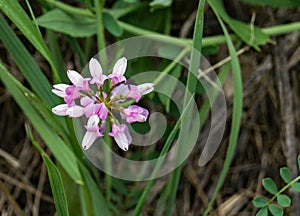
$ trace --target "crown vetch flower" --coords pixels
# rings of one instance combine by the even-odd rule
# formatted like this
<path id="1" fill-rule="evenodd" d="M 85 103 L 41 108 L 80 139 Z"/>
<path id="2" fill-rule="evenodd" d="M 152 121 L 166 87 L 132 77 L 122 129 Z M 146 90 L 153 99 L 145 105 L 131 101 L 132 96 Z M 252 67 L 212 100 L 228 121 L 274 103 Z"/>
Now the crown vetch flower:
<path id="1" fill-rule="evenodd" d="M 112 131 L 108 134 L 113 137 L 114 137 L 114 139 L 118 145 L 122 150 L 127 151 L 130 144 L 131 144 L 132 140 L 132 138 L 129 132 L 128 127 L 124 124 L 118 125 L 113 123 L 112 126 Z"/>
<path id="2" fill-rule="evenodd" d="M 121 113 L 121 117 L 127 121 L 129 123 L 138 122 L 142 122 L 146 121 L 147 118 L 149 113 L 148 110 L 145 109 L 136 105 L 131 105 L 127 108 L 123 109 Z"/>
<path id="3" fill-rule="evenodd" d="M 94 142 L 97 138 L 103 136 L 103 135 L 104 134 L 100 133 L 100 129 L 99 124 L 98 126 L 100 120 L 98 116 L 99 115 L 92 115 L 88 120 L 87 124 L 85 127 L 87 131 L 86 132 L 83 138 L 82 142 L 82 146 L 85 150 L 89 148 Z"/>
<path id="4" fill-rule="evenodd" d="M 114 66 L 112 72 L 112 74 L 108 75 L 108 78 L 112 79 L 112 83 L 115 85 L 116 85 L 121 82 L 126 81 L 124 74 L 126 70 L 127 64 L 127 59 L 124 57 L 123 57 L 119 59 Z"/>
<path id="5" fill-rule="evenodd" d="M 89 63 L 89 69 L 92 77 L 93 77 L 91 81 L 90 80 L 90 84 L 97 84 L 98 87 L 101 87 L 106 79 L 107 79 L 107 76 L 105 75 L 103 75 L 103 71 L 101 66 L 99 62 L 96 59 L 92 58 Z"/>
<path id="6" fill-rule="evenodd" d="M 127 125 L 118 121 L 112 113 L 113 110 L 119 111 L 122 119 L 124 119 L 127 123 L 140 122 L 145 122 L 149 114 L 148 110 L 136 105 L 130 105 L 127 107 L 122 107 L 122 102 L 131 99 L 138 102 L 142 96 L 153 91 L 153 83 L 146 83 L 138 85 L 130 85 L 126 84 L 126 79 L 124 75 L 127 67 L 127 60 L 124 56 L 116 62 L 112 70 L 112 73 L 108 75 L 103 75 L 103 70 L 99 62 L 93 58 L 89 61 L 89 70 L 92 78 L 85 78 L 77 72 L 73 70 L 68 70 L 67 75 L 72 84 L 59 84 L 53 85 L 52 92 L 58 96 L 63 98 L 66 104 L 61 104 L 52 108 L 53 113 L 60 116 L 68 116 L 74 118 L 84 116 L 88 119 L 86 125 L 84 126 L 86 130 L 82 142 L 82 148 L 86 150 L 90 148 L 97 138 L 104 135 L 106 128 L 106 121 L 110 121 L 112 125 L 112 130 L 108 136 L 112 136 L 117 144 L 122 150 L 127 151 L 132 142 L 132 138 L 129 132 Z M 106 82 L 110 82 L 109 88 L 105 93 L 104 84 Z M 95 85 L 97 90 L 95 94 L 90 85 Z"/>

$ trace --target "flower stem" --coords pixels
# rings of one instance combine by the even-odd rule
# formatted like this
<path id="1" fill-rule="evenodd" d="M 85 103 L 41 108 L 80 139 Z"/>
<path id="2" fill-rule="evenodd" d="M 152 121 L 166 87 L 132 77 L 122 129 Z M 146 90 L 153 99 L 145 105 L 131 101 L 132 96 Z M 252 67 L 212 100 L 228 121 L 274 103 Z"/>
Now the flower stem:
<path id="1" fill-rule="evenodd" d="M 104 147 L 104 152 L 105 170 L 109 173 L 111 173 L 112 168 L 111 155 L 110 151 L 111 147 L 111 137 L 107 134 L 110 132 L 111 128 L 110 126 L 111 126 L 109 121 L 106 121 L 106 131 L 104 136 L 104 140 L 106 147 Z M 112 181 L 110 175 L 106 173 L 105 178 L 106 198 L 107 202 L 110 202 L 111 196 Z"/>
<path id="2" fill-rule="evenodd" d="M 121 21 L 117 20 L 118 24 L 126 31 L 133 34 L 137 35 L 146 36 L 148 35 L 165 36 L 164 38 L 156 38 L 163 41 L 160 42 L 173 43 L 178 43 L 178 39 L 179 40 L 185 43 L 192 44 L 194 39 L 188 39 L 180 38 L 172 36 L 168 36 L 152 31 L 141 28 Z M 272 36 L 292 32 L 300 29 L 300 21 L 292 23 L 284 24 L 268 27 L 262 28 L 262 32 L 270 36 Z M 46 0 L 46 2 L 69 13 L 74 14 L 80 15 L 92 18 L 96 17 L 90 10 L 86 9 L 80 9 L 58 1 L 52 0 Z M 202 47 L 214 46 L 224 44 L 226 40 L 224 35 L 217 35 L 215 36 L 211 36 L 203 38 L 202 43 Z M 233 42 L 239 38 L 235 35 L 231 34 L 230 37 Z M 102 8 L 108 12 L 110 11 L 108 9 Z M 119 18 L 121 17 L 116 17 Z"/>
<path id="3" fill-rule="evenodd" d="M 105 0 L 94 0 L 96 15 L 96 29 L 97 39 L 98 51 L 100 51 L 106 47 L 103 20 L 102 14 L 105 2 Z M 102 65 L 105 69 L 106 68 L 107 62 L 107 57 L 104 49 L 101 53 L 102 54 L 100 57 L 102 60 Z"/>

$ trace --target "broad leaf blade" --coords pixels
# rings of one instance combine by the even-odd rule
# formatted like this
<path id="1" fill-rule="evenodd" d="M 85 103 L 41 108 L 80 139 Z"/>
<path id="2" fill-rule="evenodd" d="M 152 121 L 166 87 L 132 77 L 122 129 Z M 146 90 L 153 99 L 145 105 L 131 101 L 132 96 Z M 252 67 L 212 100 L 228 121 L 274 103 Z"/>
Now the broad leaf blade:
<path id="1" fill-rule="evenodd" d="M 300 6 L 300 1 L 294 0 L 239 0 L 245 3 L 247 3 L 253 5 L 266 6 L 277 7 L 281 7 L 285 8 L 294 7 Z"/>
<path id="2" fill-rule="evenodd" d="M 283 216 L 283 209 L 280 207 L 274 204 L 271 204 L 268 206 L 269 210 L 273 216 Z"/>
<path id="3" fill-rule="evenodd" d="M 252 201 L 255 206 L 259 208 L 264 207 L 267 205 L 267 201 L 263 198 L 259 196 L 257 196 L 252 200 L 254 201 Z"/>
<path id="4" fill-rule="evenodd" d="M 171 6 L 171 5 L 173 1 L 174 0 L 154 0 L 151 2 L 150 3 L 151 8 L 156 9 L 167 7 Z"/>
<path id="5" fill-rule="evenodd" d="M 288 196 L 283 194 L 279 194 L 277 198 L 278 204 L 282 206 L 283 207 L 289 207 L 291 204 L 291 200 Z"/>
<path id="6" fill-rule="evenodd" d="M 256 214 L 256 216 L 268 216 L 268 208 L 266 207 L 264 207 L 260 209 Z"/>
<path id="7" fill-rule="evenodd" d="M 45 28 L 50 29 L 54 31 L 63 33 L 69 35 L 73 37 L 88 37 L 94 35 L 96 32 L 96 23 L 95 19 L 83 16 L 73 15 L 74 14 L 69 14 L 59 9 L 54 9 L 39 17 L 36 20 L 38 24 L 39 25 Z"/>
<path id="8" fill-rule="evenodd" d="M 122 36 L 123 32 L 123 30 L 120 26 L 117 20 L 112 14 L 107 12 L 103 12 L 102 17 L 103 15 L 103 24 L 106 29 L 113 35 L 117 37 L 118 37 Z"/>
<path id="9" fill-rule="evenodd" d="M 295 191 L 300 192 L 300 183 L 298 182 L 297 182 L 293 184 L 292 187 Z"/>
<path id="10" fill-rule="evenodd" d="M 282 167 L 280 170 L 280 175 L 285 182 L 285 183 L 289 183 L 291 180 L 291 174 L 290 170 L 286 167 Z"/>
<path id="11" fill-rule="evenodd" d="M 214 10 L 218 12 L 221 17 L 230 27 L 239 38 L 249 45 L 254 47 L 255 49 L 259 50 L 259 45 L 261 45 L 271 41 L 269 37 L 269 36 L 262 32 L 259 28 L 254 26 L 253 30 L 250 25 L 231 18 L 227 13 L 221 0 L 208 0 L 208 1 L 210 5 Z"/>
<path id="12" fill-rule="evenodd" d="M 273 180 L 271 178 L 267 177 L 268 178 L 264 178 L 262 182 L 262 184 L 265 189 L 265 190 L 274 195 L 275 194 L 276 194 L 278 190 L 277 186 Z"/>

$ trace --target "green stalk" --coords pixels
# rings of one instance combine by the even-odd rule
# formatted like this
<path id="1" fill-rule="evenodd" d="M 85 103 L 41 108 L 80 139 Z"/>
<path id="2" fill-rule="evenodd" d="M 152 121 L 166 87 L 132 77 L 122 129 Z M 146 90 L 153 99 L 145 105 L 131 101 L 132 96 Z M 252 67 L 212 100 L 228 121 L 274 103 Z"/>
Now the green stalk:
<path id="1" fill-rule="evenodd" d="M 56 7 L 73 14 L 81 15 L 89 17 L 95 17 L 95 16 L 90 10 L 86 9 L 82 9 L 68 5 L 68 4 L 55 0 L 46 0 L 46 2 Z"/>
<path id="2" fill-rule="evenodd" d="M 169 64 L 168 65 L 160 74 L 152 83 L 154 84 L 154 86 L 161 81 L 164 76 L 170 72 L 171 72 L 172 69 L 176 66 L 177 62 L 178 62 L 186 55 L 190 48 L 188 47 L 186 47 L 186 48 L 182 50 L 174 60 Z"/>
<path id="3" fill-rule="evenodd" d="M 110 150 L 112 145 L 111 146 L 112 141 L 110 136 L 108 134 L 110 131 L 111 130 L 110 123 L 111 122 L 107 121 L 106 126 L 106 132 L 104 138 L 105 143 L 103 144 L 107 145 L 104 149 L 104 161 L 105 169 L 109 171 L 109 173 L 111 173 L 112 167 L 112 162 Z M 105 175 L 106 191 L 106 199 L 109 204 L 111 197 L 112 182 L 111 177 L 109 174 L 108 174 Z"/>
<path id="4" fill-rule="evenodd" d="M 238 135 L 240 127 L 242 113 L 243 99 L 241 70 L 238 59 L 237 54 L 231 39 L 227 30 L 225 26 L 216 9 L 213 7 L 214 12 L 216 15 L 224 33 L 228 47 L 231 58 L 231 63 L 233 78 L 233 86 L 234 90 L 233 103 L 233 109 L 231 129 L 230 134 L 228 147 L 225 160 L 224 165 L 214 192 L 210 201 L 207 208 L 204 213 L 204 216 L 208 215 L 210 211 L 219 192 L 222 187 L 228 173 L 232 159 L 233 159 L 234 153 L 237 143 Z"/>
<path id="5" fill-rule="evenodd" d="M 267 206 L 271 204 L 278 196 L 279 195 L 281 194 L 291 186 L 296 183 L 300 180 L 300 176 L 297 177 L 286 185 L 280 190 L 267 202 Z"/>
<path id="6" fill-rule="evenodd" d="M 33 21 L 36 27 L 37 31 L 41 34 L 40 30 L 36 21 L 36 19 L 31 6 L 29 2 L 29 0 L 26 0 L 26 4 L 28 8 Z"/>
<path id="7" fill-rule="evenodd" d="M 106 69 L 107 61 L 107 57 L 104 49 L 106 46 L 104 27 L 103 23 L 102 14 L 105 3 L 105 0 L 94 0 L 95 9 L 96 13 L 97 33 L 97 39 L 98 51 L 99 51 L 103 50 L 104 52 L 101 56 L 101 60 L 103 68 Z M 105 168 L 111 173 L 112 168 L 111 159 L 111 155 L 109 149 L 111 149 L 111 139 L 108 135 L 108 132 L 105 135 L 104 139 L 107 146 L 108 147 L 103 149 L 105 149 L 104 155 L 105 159 Z M 106 191 L 106 199 L 109 204 L 111 197 L 112 183 L 111 176 L 108 174 L 105 175 Z M 107 129 L 106 131 L 110 131 L 109 122 L 107 122 Z"/>
<path id="8" fill-rule="evenodd" d="M 165 38 L 158 38 L 158 40 L 162 40 L 162 42 L 173 43 L 178 43 L 178 40 L 189 44 L 193 44 L 193 39 L 186 39 L 177 37 L 169 36 L 152 31 L 148 30 L 120 21 L 117 23 L 126 31 L 133 34 L 143 36 L 153 35 L 160 36 L 165 36 Z M 300 22 L 295 22 L 293 23 L 285 24 L 263 28 L 262 27 L 262 31 L 269 36 L 273 36 L 287 33 L 295 31 L 300 29 Z M 95 16 L 90 10 L 86 9 L 80 9 L 58 1 L 52 0 L 45 0 L 50 4 L 65 11 L 69 13 L 95 18 Z M 226 38 L 222 35 L 212 36 L 206 37 L 202 39 L 202 47 L 214 46 L 222 44 L 226 42 Z M 231 41 L 235 41 L 239 38 L 236 35 L 230 34 Z M 109 10 L 105 9 L 105 11 L 110 12 Z M 123 17 L 121 16 L 116 18 Z"/>
<path id="9" fill-rule="evenodd" d="M 186 85 L 188 90 L 194 93 L 196 89 L 197 81 L 194 77 L 193 71 L 198 71 L 200 64 L 201 53 L 202 45 L 203 27 L 204 19 L 204 10 L 205 0 L 200 0 L 198 6 L 195 25 L 194 29 L 193 40 L 193 48 L 191 52 L 191 60 L 189 68 L 189 71 L 187 79 L 187 83 Z M 176 168 L 170 180 L 171 182 L 171 188 L 172 188 L 169 201 L 168 202 L 166 215 L 170 216 L 172 215 L 172 211 L 176 197 L 177 190 L 180 178 L 183 165 Z M 192 113 L 188 112 L 184 122 L 183 123 L 184 125 L 182 128 L 182 134 L 184 134 L 184 138 L 179 141 L 180 145 L 179 146 L 178 153 L 181 154 L 181 148 L 183 148 L 182 143 L 189 140 L 187 136 L 190 130 L 189 126 L 190 120 L 192 117 Z M 186 105 L 188 100 L 189 100 L 187 92 L 184 98 L 184 105 Z"/>
<path id="10" fill-rule="evenodd" d="M 98 50 L 104 49 L 106 45 L 105 40 L 104 27 L 102 17 L 102 13 L 105 1 L 106 0 L 94 0 L 96 14 L 97 32 L 97 38 Z"/>
<path id="11" fill-rule="evenodd" d="M 181 123 L 182 116 L 186 114 L 187 110 L 186 108 L 191 104 L 192 100 L 192 98 L 191 98 L 184 110 L 182 114 L 176 123 L 167 139 L 165 144 L 162 150 L 159 155 L 159 158 L 156 164 L 155 165 L 153 172 L 151 174 L 150 179 L 145 188 L 132 214 L 132 216 L 138 216 L 140 215 L 143 208 L 144 204 L 146 201 L 148 195 L 154 182 L 158 172 L 162 165 L 164 161 L 164 159 L 163 155 L 165 155 L 168 151 L 178 130 Z"/>

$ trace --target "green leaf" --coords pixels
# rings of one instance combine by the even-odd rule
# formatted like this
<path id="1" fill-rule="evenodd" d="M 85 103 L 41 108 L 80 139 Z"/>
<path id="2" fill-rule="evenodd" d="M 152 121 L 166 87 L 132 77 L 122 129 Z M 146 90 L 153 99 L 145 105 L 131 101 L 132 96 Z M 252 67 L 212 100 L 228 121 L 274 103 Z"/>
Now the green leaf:
<path id="1" fill-rule="evenodd" d="M 103 24 L 106 29 L 113 35 L 117 37 L 118 37 L 122 36 L 123 32 L 123 30 L 118 23 L 117 19 L 113 16 L 112 15 L 111 13 L 107 12 L 103 12 L 102 16 L 103 18 Z"/>
<path id="2" fill-rule="evenodd" d="M 269 178 L 264 178 L 262 182 L 262 184 L 265 189 L 265 190 L 274 195 L 275 194 L 277 193 L 278 189 L 275 183 L 272 179 L 268 177 Z"/>
<path id="3" fill-rule="evenodd" d="M 92 216 L 101 216 L 105 215 L 106 216 L 110 216 L 111 214 L 110 210 L 108 209 L 108 205 L 103 196 L 100 190 L 100 189 L 99 185 L 97 185 L 88 171 L 85 167 L 81 166 L 80 166 L 85 182 L 84 188 L 86 185 L 90 199 L 88 199 L 92 202 L 93 212 Z"/>
<path id="4" fill-rule="evenodd" d="M 69 35 L 73 37 L 88 37 L 94 35 L 96 32 L 96 23 L 95 19 L 84 16 L 69 14 L 59 9 L 54 9 L 39 17 L 36 20 L 38 24 L 39 25 L 45 28 L 50 29 L 54 31 L 63 33 Z"/>
<path id="5" fill-rule="evenodd" d="M 268 208 L 266 207 L 264 207 L 260 209 L 256 214 L 256 216 L 268 216 Z"/>
<path id="6" fill-rule="evenodd" d="M 300 155 L 298 155 L 298 160 L 297 158 L 298 164 L 298 168 L 300 172 Z"/>
<path id="7" fill-rule="evenodd" d="M 291 204 L 291 200 L 288 196 L 283 194 L 279 194 L 277 197 L 278 204 L 282 206 L 283 207 L 289 207 Z"/>
<path id="8" fill-rule="evenodd" d="M 254 206 L 258 208 L 265 207 L 267 205 L 267 201 L 263 198 L 259 196 L 257 196 L 253 199 L 252 203 L 253 201 Z"/>
<path id="9" fill-rule="evenodd" d="M 56 133 L 52 128 L 50 128 L 43 118 L 39 114 L 30 103 L 27 98 L 24 92 L 21 91 L 17 86 L 18 81 L 8 72 L 0 61 L 0 78 L 26 116 L 27 116 L 33 125 L 47 145 L 52 152 L 56 159 L 60 162 L 63 167 L 73 180 L 81 185 L 82 181 L 81 175 L 77 166 L 77 159 L 73 152 L 70 149 Z"/>
<path id="10" fill-rule="evenodd" d="M 269 210 L 273 216 L 283 216 L 283 209 L 280 207 L 274 204 L 270 204 L 268 207 Z"/>
<path id="11" fill-rule="evenodd" d="M 44 99 L 45 103 L 49 107 L 53 106 L 58 103 L 59 100 L 52 94 L 48 94 L 51 90 L 51 86 L 45 75 L 43 73 L 20 40 L 12 30 L 3 17 L 0 14 L 0 39 L 8 50 L 11 55 L 22 72 L 22 73 L 32 88 L 40 98 Z"/>
<path id="12" fill-rule="evenodd" d="M 289 7 L 295 7 L 300 6 L 300 1 L 292 0 L 239 0 L 245 3 L 247 3 L 253 5 L 265 6 L 278 7 L 288 8 Z"/>
<path id="13" fill-rule="evenodd" d="M 54 199 L 54 201 L 58 216 L 68 216 L 69 214 L 65 191 L 63 184 L 61 175 L 59 171 L 55 165 L 50 159 L 34 138 L 29 127 L 26 127 L 26 132 L 34 146 L 37 148 L 41 155 L 44 161 L 47 168 L 50 184 L 52 190 L 52 194 Z"/>
<path id="14" fill-rule="evenodd" d="M 280 170 L 280 175 L 285 182 L 285 183 L 289 183 L 291 180 L 291 174 L 290 170 L 286 167 L 282 167 Z"/>
<path id="15" fill-rule="evenodd" d="M 223 31 L 229 51 L 231 59 L 230 63 L 232 68 L 234 94 L 233 99 L 233 110 L 229 140 L 229 143 L 226 155 L 226 157 L 221 174 L 214 193 L 209 205 L 205 211 L 203 215 L 207 216 L 209 212 L 212 207 L 213 203 L 217 196 L 219 191 L 221 188 L 224 182 L 230 167 L 238 141 L 238 137 L 240 129 L 241 121 L 243 106 L 243 85 L 242 80 L 241 69 L 239 61 L 236 50 L 234 46 L 231 38 L 222 20 L 219 15 L 219 11 L 213 7 L 214 13 L 215 13 Z"/>
<path id="16" fill-rule="evenodd" d="M 163 94 L 158 94 L 158 96 L 161 102 L 164 104 L 166 112 L 169 113 L 170 111 L 171 99 L 170 97 Z M 177 65 L 170 73 L 170 75 L 174 76 L 175 78 L 179 78 L 181 73 L 182 68 L 181 65 Z M 176 87 L 177 83 L 173 82 L 169 82 L 168 87 L 167 86 L 169 95 L 173 95 L 172 94 Z"/>
<path id="17" fill-rule="evenodd" d="M 18 2 L 17 0 L 9 0 L 11 1 L 4 0 L 0 0 L 0 8 L 3 12 L 20 30 L 24 35 L 31 43 L 42 55 L 49 62 L 52 67 L 54 75 L 57 80 L 59 80 L 59 78 L 56 70 L 55 69 L 53 61 L 51 57 L 50 52 L 41 34 L 32 21 Z"/>
<path id="18" fill-rule="evenodd" d="M 49 158 L 45 153 L 44 154 L 43 152 L 42 157 L 47 167 L 49 179 L 52 191 L 52 196 L 53 194 L 54 201 L 58 216 L 67 216 L 69 215 L 67 202 L 65 193 L 63 185 L 61 176 L 58 170 L 55 165 Z"/>
<path id="19" fill-rule="evenodd" d="M 81 211 L 81 208 L 79 196 L 81 196 L 77 194 L 80 194 L 79 189 L 81 185 L 80 186 L 73 181 L 60 164 L 58 162 L 57 166 L 58 170 L 59 170 L 62 177 L 64 188 L 66 194 L 66 198 L 68 202 L 68 207 L 69 213 L 71 216 L 76 215 Z M 82 214 L 81 214 L 82 216 L 84 215 Z"/>
<path id="20" fill-rule="evenodd" d="M 126 187 L 124 183 L 121 179 L 112 178 L 112 187 L 119 193 L 125 196 L 129 195 L 128 194 L 127 188 Z"/>
<path id="21" fill-rule="evenodd" d="M 221 17 L 230 27 L 239 38 L 246 43 L 251 46 L 258 50 L 259 50 L 259 45 L 261 45 L 271 41 L 269 37 L 269 36 L 264 33 L 263 33 L 261 29 L 255 26 L 253 26 L 253 30 L 250 24 L 247 24 L 231 18 L 227 13 L 224 7 L 222 0 L 208 0 L 208 1 L 210 5 L 214 10 L 218 12 Z"/>
<path id="22" fill-rule="evenodd" d="M 292 187 L 295 191 L 300 192 L 300 183 L 298 182 L 297 182 L 293 184 Z"/>
<path id="23" fill-rule="evenodd" d="M 171 5 L 173 1 L 174 0 L 152 0 L 154 1 L 150 2 L 150 7 L 153 9 L 155 9 L 167 7 L 171 6 Z"/>

